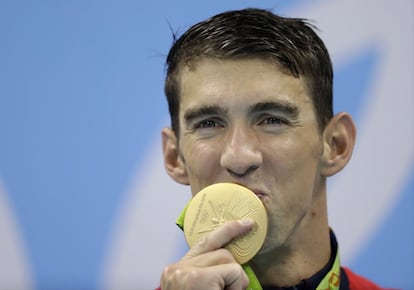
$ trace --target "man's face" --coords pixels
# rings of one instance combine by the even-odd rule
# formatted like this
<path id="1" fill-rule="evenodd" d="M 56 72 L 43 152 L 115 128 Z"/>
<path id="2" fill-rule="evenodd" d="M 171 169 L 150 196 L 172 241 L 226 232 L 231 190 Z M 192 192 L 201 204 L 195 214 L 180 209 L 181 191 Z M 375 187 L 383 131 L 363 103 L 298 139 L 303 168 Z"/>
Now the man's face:
<path id="1" fill-rule="evenodd" d="M 269 231 L 263 252 L 284 245 L 291 235 L 298 231 L 307 230 L 303 223 L 319 209 L 325 188 L 319 170 L 322 151 L 322 139 L 310 96 L 303 79 L 290 76 L 280 71 L 276 65 L 260 59 L 238 60 L 221 60 L 203 59 L 190 68 L 184 68 L 179 79 L 181 88 L 178 143 L 183 169 L 193 194 L 211 184 L 221 182 L 234 182 L 248 187 L 258 195 L 267 209 L 269 220 Z"/>

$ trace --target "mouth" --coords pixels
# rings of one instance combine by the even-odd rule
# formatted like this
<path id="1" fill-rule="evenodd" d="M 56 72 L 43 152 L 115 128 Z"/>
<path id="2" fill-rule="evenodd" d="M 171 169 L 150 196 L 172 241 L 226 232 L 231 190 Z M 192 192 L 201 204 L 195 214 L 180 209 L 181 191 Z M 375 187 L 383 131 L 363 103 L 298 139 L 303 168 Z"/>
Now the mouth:
<path id="1" fill-rule="evenodd" d="M 254 192 L 259 199 L 263 200 L 266 195 L 265 194 L 260 192 L 255 192 L 254 190 Z"/>
<path id="2" fill-rule="evenodd" d="M 247 188 L 253 192 L 259 199 L 263 201 L 263 200 L 267 195 L 264 191 L 257 188 L 251 187 L 250 187 L 246 185 L 240 184 L 243 186 Z"/>

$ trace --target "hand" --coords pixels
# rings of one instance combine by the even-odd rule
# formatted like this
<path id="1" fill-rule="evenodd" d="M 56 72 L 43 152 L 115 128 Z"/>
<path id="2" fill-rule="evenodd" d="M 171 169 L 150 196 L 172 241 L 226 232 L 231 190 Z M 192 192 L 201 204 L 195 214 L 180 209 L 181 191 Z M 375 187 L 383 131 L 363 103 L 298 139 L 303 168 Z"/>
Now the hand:
<path id="1" fill-rule="evenodd" d="M 187 253 L 180 261 L 165 268 L 161 277 L 161 290 L 195 289 L 200 290 L 204 289 L 213 290 L 219 290 L 223 289 L 234 290 L 246 289 L 249 283 L 248 277 L 244 272 L 242 268 L 235 260 L 230 252 L 223 247 L 233 239 L 247 232 L 253 228 L 254 221 L 249 219 L 234 221 L 227 222 L 210 233 L 202 237 Z"/>

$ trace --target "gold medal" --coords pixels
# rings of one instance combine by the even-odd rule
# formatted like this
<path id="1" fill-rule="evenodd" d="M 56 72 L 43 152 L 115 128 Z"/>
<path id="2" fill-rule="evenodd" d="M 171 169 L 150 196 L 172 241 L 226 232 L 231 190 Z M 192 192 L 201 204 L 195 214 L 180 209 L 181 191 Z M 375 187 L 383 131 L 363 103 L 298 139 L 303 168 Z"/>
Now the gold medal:
<path id="1" fill-rule="evenodd" d="M 243 186 L 231 183 L 218 183 L 209 186 L 203 189 L 193 197 L 187 208 L 184 221 L 184 232 L 187 243 L 191 247 L 201 236 L 210 232 L 226 222 L 234 220 L 249 218 L 253 219 L 256 223 L 253 229 L 243 235 L 232 240 L 226 247 L 232 254 L 236 261 L 240 264 L 244 264 L 254 257 L 261 248 L 267 233 L 267 214 L 264 206 L 259 198 L 251 191 Z"/>

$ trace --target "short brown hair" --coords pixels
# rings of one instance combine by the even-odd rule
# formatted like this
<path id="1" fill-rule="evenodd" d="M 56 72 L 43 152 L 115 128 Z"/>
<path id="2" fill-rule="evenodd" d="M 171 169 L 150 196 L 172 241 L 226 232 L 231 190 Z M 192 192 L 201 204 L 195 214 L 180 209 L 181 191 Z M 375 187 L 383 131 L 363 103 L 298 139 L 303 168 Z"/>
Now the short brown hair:
<path id="1" fill-rule="evenodd" d="M 165 93 L 167 98 L 171 120 L 171 127 L 178 136 L 179 129 L 179 112 L 180 92 L 179 75 L 182 68 L 202 58 L 229 59 L 246 58 L 261 58 L 268 59 L 276 63 L 289 74 L 296 77 L 303 76 L 306 82 L 311 95 L 320 128 L 324 128 L 333 115 L 332 93 L 333 71 L 330 56 L 323 42 L 315 31 L 315 27 L 305 19 L 281 17 L 267 10 L 249 8 L 249 9 L 225 12 L 212 17 L 193 26 L 177 39 L 174 36 L 174 42 L 167 57 L 166 64 L 167 72 L 165 84 Z"/>

